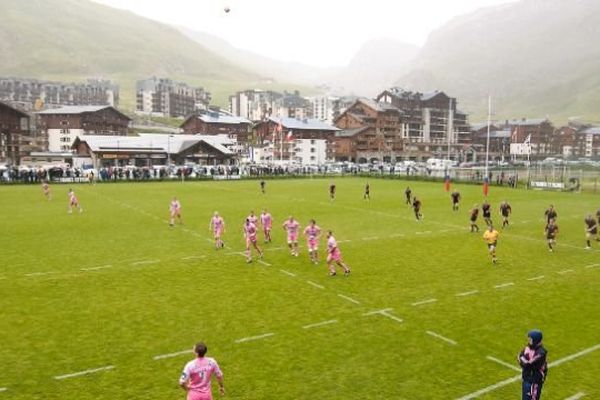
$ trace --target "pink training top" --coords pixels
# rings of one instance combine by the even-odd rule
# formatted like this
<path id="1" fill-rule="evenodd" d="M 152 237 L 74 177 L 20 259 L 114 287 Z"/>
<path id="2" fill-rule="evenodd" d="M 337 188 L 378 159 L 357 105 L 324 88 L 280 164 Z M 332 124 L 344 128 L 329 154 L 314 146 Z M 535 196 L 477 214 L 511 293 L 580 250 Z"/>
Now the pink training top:
<path id="1" fill-rule="evenodd" d="M 244 227 L 244 233 L 247 239 L 256 239 L 257 229 L 255 224 L 250 222 L 249 224 L 245 224 Z"/>
<path id="2" fill-rule="evenodd" d="M 289 221 L 291 220 L 287 220 L 283 225 L 284 229 L 286 229 L 288 233 L 288 235 L 293 235 L 297 234 L 300 227 L 300 224 L 295 220 Z"/>
<path id="3" fill-rule="evenodd" d="M 211 225 L 212 225 L 214 230 L 217 231 L 217 230 L 220 231 L 223 229 L 224 221 L 221 216 L 215 217 L 217 216 L 213 216 L 211 220 Z"/>
<path id="4" fill-rule="evenodd" d="M 258 217 L 255 215 L 250 215 L 246 218 L 253 224 L 256 224 L 258 220 Z"/>
<path id="5" fill-rule="evenodd" d="M 336 251 L 337 247 L 337 242 L 333 236 L 330 236 L 327 241 L 328 253 L 332 253 Z"/>
<path id="6" fill-rule="evenodd" d="M 307 236 L 308 240 L 316 240 L 317 236 L 320 234 L 321 230 L 320 226 L 314 225 L 315 226 L 310 225 L 305 228 L 304 233 Z"/>
<path id="7" fill-rule="evenodd" d="M 180 202 L 177 200 L 173 200 L 175 201 L 171 201 L 170 205 L 170 209 L 172 212 L 179 211 L 181 207 Z"/>
<path id="8" fill-rule="evenodd" d="M 69 192 L 69 198 L 71 203 L 77 203 L 77 198 L 74 192 Z"/>
<path id="9" fill-rule="evenodd" d="M 223 375 L 217 363 L 213 358 L 205 357 L 199 357 L 187 363 L 184 368 L 180 380 L 180 384 L 189 381 L 190 392 L 202 393 L 210 395 L 211 391 L 211 378 L 213 374 L 220 379 Z"/>
<path id="10" fill-rule="evenodd" d="M 262 213 L 260 217 L 262 225 L 266 228 L 270 228 L 272 224 L 272 218 L 270 213 Z"/>

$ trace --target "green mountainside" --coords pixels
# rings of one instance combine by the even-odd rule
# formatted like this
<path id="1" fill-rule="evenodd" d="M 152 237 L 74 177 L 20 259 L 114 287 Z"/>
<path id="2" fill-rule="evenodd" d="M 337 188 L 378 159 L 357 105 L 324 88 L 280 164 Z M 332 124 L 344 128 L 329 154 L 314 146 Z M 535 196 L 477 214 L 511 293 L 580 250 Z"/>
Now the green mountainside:
<path id="1" fill-rule="evenodd" d="M 258 86 L 267 89 L 273 86 L 254 73 L 237 66 L 188 38 L 172 27 L 141 17 L 129 12 L 108 7 L 86 0 L 0 0 L 0 76 L 9 76 L 76 81 L 91 77 L 104 77 L 115 81 L 121 85 L 121 107 L 127 110 L 133 110 L 135 102 L 135 81 L 153 76 L 167 77 L 203 87 L 212 93 L 214 103 L 225 106 L 228 96 L 237 90 Z"/>
<path id="2" fill-rule="evenodd" d="M 400 86 L 422 90 L 441 89 L 459 98 L 459 106 L 472 114 L 472 122 L 487 115 L 487 96 L 491 93 L 496 118 L 549 117 L 560 124 L 570 117 L 600 121 L 600 34 L 600 2 L 596 0 L 522 0 L 516 3 L 487 8 L 456 18 L 431 34 L 422 50 L 396 83 Z"/>

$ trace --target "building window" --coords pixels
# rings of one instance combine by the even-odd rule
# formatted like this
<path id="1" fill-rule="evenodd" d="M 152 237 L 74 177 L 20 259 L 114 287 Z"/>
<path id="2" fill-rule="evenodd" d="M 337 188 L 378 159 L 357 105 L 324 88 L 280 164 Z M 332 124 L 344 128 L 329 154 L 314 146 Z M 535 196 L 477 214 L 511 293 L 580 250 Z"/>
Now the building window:
<path id="1" fill-rule="evenodd" d="M 311 141 L 311 145 L 314 145 L 316 142 L 313 138 Z"/>
<path id="2" fill-rule="evenodd" d="M 60 125 L 63 126 L 67 126 L 69 125 L 69 121 L 65 120 L 64 120 L 60 122 Z"/>
<path id="3" fill-rule="evenodd" d="M 316 149 L 315 148 L 311 148 L 310 151 L 311 153 L 315 153 Z"/>

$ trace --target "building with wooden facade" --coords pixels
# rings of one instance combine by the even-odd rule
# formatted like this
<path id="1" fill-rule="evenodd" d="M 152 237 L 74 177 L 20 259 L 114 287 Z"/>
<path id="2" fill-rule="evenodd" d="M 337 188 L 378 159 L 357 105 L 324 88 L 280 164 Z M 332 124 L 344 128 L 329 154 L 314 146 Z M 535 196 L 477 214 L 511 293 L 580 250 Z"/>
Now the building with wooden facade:
<path id="1" fill-rule="evenodd" d="M 29 150 L 32 141 L 30 125 L 30 116 L 26 113 L 11 106 L 3 102 L 0 102 L 0 164 L 20 165 L 21 159 Z"/>
<path id="2" fill-rule="evenodd" d="M 41 135 L 47 138 L 48 148 L 44 149 L 53 152 L 63 152 L 70 151 L 73 144 L 77 136 L 92 135 L 117 135 L 124 136 L 128 134 L 131 118 L 111 106 L 68 106 L 59 108 L 45 110 L 38 113 L 38 129 Z"/>

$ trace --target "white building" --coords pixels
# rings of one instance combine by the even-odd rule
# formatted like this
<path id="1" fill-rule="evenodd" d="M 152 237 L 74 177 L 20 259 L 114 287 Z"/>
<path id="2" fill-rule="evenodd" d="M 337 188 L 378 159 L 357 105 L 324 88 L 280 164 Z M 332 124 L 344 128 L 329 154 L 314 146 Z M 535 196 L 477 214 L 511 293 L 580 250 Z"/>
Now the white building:
<path id="1" fill-rule="evenodd" d="M 307 98 L 312 106 L 312 117 L 315 119 L 326 122 L 332 124 L 335 118 L 339 112 L 339 98 L 325 95 L 326 96 L 315 96 Z"/>

